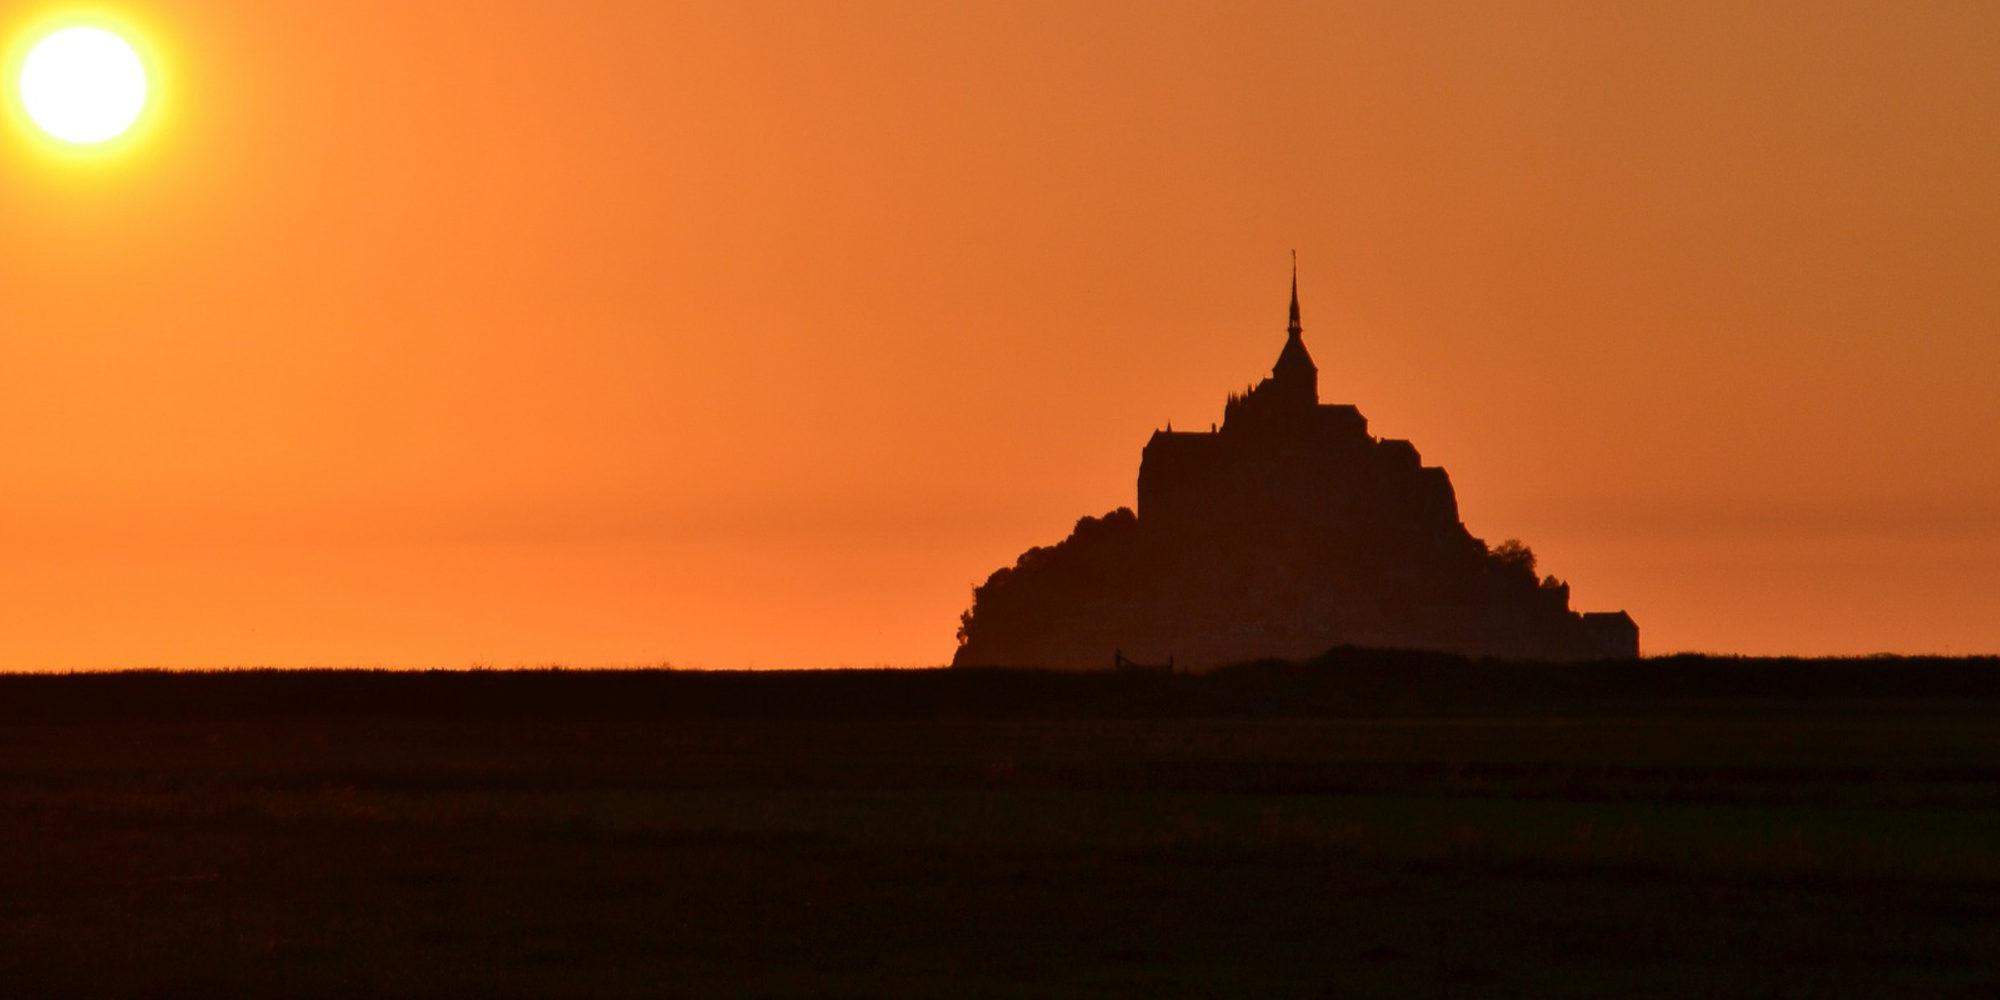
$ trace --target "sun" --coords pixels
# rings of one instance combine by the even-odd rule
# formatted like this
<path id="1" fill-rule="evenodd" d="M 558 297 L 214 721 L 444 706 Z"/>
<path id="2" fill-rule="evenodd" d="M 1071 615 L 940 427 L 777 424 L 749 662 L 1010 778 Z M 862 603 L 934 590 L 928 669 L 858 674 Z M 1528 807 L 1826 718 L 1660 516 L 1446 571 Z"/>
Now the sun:
<path id="1" fill-rule="evenodd" d="M 146 67 L 136 48 L 120 34 L 101 26 L 79 25 L 54 30 L 31 44 L 21 64 L 16 84 L 21 107 L 36 126 L 54 140 L 75 146 L 97 146 L 125 136 L 139 121 L 149 101 L 149 83 Z"/>

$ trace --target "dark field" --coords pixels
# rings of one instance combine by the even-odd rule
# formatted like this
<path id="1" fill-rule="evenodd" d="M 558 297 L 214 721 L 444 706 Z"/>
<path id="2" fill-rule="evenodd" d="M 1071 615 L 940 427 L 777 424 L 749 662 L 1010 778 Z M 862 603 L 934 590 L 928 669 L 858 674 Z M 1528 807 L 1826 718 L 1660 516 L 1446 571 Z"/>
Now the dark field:
<path id="1" fill-rule="evenodd" d="M 1252 666 L 1206 677 L 1076 676 L 982 672 L 79 675 L 0 677 L 0 996 L 1384 996 L 1993 996 L 2000 993 L 2000 661 L 1712 661 L 1688 659 L 1557 667 L 1345 652 L 1305 667 Z"/>

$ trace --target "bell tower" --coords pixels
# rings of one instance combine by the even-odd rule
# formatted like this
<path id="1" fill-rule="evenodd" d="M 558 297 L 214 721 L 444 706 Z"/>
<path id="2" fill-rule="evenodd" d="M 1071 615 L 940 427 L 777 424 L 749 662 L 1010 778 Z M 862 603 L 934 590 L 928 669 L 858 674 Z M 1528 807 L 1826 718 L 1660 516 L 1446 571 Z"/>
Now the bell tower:
<path id="1" fill-rule="evenodd" d="M 1287 339 L 1274 366 L 1268 391 L 1288 406 L 1310 408 L 1318 404 L 1317 368 L 1303 342 L 1297 284 L 1296 255 L 1294 250 Z"/>

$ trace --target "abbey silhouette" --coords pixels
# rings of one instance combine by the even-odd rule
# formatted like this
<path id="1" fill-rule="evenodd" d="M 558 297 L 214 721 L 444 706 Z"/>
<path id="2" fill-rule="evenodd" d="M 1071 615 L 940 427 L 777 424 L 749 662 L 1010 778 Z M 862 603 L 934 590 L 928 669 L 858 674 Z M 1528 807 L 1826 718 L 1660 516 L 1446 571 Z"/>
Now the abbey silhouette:
<path id="1" fill-rule="evenodd" d="M 972 607 L 963 614 L 954 665 L 1102 669 L 1129 662 L 1171 663 L 1195 669 L 1266 657 L 1306 658 L 1338 645 L 1449 651 L 1471 655 L 1571 660 L 1638 656 L 1638 627 L 1625 612 L 1579 614 L 1569 609 L 1569 587 L 1552 577 L 1538 579 L 1532 553 L 1514 541 L 1491 548 L 1464 528 L 1446 470 L 1424 466 L 1410 441 L 1374 438 L 1354 405 L 1319 403 L 1317 367 L 1303 341 L 1294 265 L 1288 333 L 1269 378 L 1226 402 L 1223 425 L 1207 432 L 1155 431 L 1144 450 L 1138 483 L 1138 507 L 1080 520 L 1064 542 L 1031 549 L 976 588 Z"/>

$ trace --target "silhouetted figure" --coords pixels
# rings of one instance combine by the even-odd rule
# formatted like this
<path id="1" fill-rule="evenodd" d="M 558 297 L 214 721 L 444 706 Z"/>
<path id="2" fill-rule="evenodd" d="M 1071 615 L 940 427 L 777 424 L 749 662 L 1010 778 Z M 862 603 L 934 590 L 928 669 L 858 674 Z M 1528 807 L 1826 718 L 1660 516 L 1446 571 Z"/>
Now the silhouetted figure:
<path id="1" fill-rule="evenodd" d="M 963 614 L 954 664 L 1102 669 L 1104 649 L 1114 650 L 1113 668 L 1126 669 L 1137 659 L 1199 668 L 1265 657 L 1304 658 L 1341 644 L 1545 659 L 1633 658 L 1638 655 L 1637 625 L 1623 611 L 1580 615 L 1568 607 L 1568 586 L 1552 577 L 1538 578 L 1532 552 L 1513 540 L 1491 549 L 1463 527 L 1449 477 L 1442 468 L 1425 467 L 1410 441 L 1373 438 L 1358 408 L 1318 402 L 1318 368 L 1303 342 L 1294 265 L 1288 334 L 1270 377 L 1226 402 L 1223 423 L 1209 432 L 1157 430 L 1145 447 L 1138 482 L 1138 507 L 1082 520 L 1061 544 L 1031 549 L 975 589 L 973 607 Z"/>

